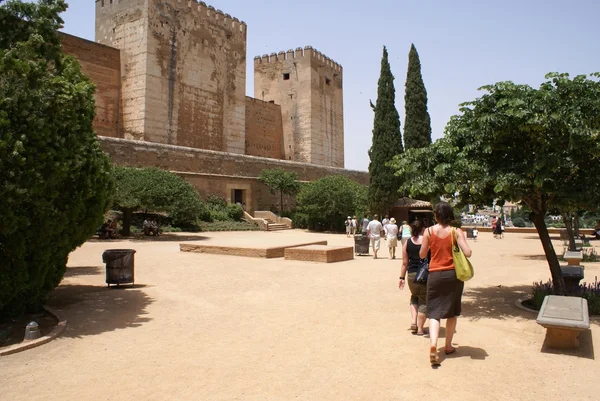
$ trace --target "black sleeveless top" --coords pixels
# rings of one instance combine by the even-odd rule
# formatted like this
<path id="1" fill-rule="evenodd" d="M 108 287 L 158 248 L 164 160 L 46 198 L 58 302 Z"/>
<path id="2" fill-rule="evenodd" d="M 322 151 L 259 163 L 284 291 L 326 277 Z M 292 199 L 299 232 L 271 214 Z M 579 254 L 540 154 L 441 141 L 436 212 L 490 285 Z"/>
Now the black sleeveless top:
<path id="1" fill-rule="evenodd" d="M 419 253 L 422 245 L 413 244 L 412 237 L 407 240 L 408 265 L 408 273 L 417 273 L 418 271 L 421 260 Z"/>

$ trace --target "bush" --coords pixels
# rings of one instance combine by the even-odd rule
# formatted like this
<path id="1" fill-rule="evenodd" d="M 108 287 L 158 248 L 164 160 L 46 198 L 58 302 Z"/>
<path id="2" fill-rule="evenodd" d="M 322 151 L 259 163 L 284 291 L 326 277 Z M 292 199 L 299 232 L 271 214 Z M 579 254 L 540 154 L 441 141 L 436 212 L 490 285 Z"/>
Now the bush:
<path id="1" fill-rule="evenodd" d="M 600 315 L 600 284 L 596 276 L 594 283 L 581 283 L 574 291 L 570 291 L 567 295 L 585 298 L 588 302 L 588 310 L 591 315 Z M 537 311 L 541 308 L 544 298 L 548 295 L 554 295 L 552 281 L 550 280 L 544 284 L 543 282 L 535 283 L 532 292 L 532 296 L 531 303 Z"/>
<path id="2" fill-rule="evenodd" d="M 230 220 L 230 218 L 226 211 L 222 210 L 211 210 L 210 212 L 212 220 L 215 221 L 226 221 Z"/>
<path id="3" fill-rule="evenodd" d="M 102 223 L 103 215 L 108 208 L 111 186 L 110 165 L 99 145 L 92 126 L 95 112 L 94 85 L 82 72 L 76 58 L 62 54 L 57 30 L 63 25 L 59 15 L 66 10 L 66 3 L 53 1 L 26 3 L 14 1 L 0 4 L 0 208 L 2 215 L 0 226 L 0 318 L 19 315 L 27 309 L 36 310 L 63 278 L 69 253 L 86 241 Z"/>
<path id="4" fill-rule="evenodd" d="M 243 219 L 244 215 L 244 211 L 242 207 L 236 204 L 228 204 L 226 210 L 228 215 L 231 220 L 235 221 L 239 221 Z"/>
<path id="5" fill-rule="evenodd" d="M 294 212 L 288 217 L 292 220 L 294 229 L 295 228 L 299 228 L 304 229 L 308 228 L 308 215 L 303 213 L 298 212 Z"/>
<path id="6" fill-rule="evenodd" d="M 309 229 L 320 231 L 326 229 L 341 232 L 345 231 L 345 227 L 344 222 L 349 215 L 361 215 L 366 207 L 367 193 L 367 187 L 360 184 L 344 176 L 327 176 L 315 181 L 303 185 L 297 197 L 297 211 L 307 216 L 307 225 Z"/>
<path id="7" fill-rule="evenodd" d="M 520 217 L 517 217 L 512 220 L 513 226 L 518 227 L 526 227 L 527 225 L 524 219 Z"/>
<path id="8" fill-rule="evenodd" d="M 225 199 L 217 195 L 210 195 L 207 197 L 207 201 L 209 209 L 214 210 L 225 210 L 227 206 L 227 203 Z"/>
<path id="9" fill-rule="evenodd" d="M 200 227 L 201 231 L 211 232 L 212 231 L 257 231 L 261 229 L 254 223 L 249 223 L 245 221 L 216 221 L 212 223 L 201 222 Z"/>

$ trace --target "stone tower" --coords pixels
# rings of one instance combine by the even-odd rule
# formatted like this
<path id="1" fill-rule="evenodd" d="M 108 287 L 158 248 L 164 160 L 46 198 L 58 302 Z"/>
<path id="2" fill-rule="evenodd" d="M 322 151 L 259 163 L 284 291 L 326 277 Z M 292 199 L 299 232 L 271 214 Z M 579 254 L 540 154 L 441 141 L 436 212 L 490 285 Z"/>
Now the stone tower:
<path id="1" fill-rule="evenodd" d="M 191 0 L 96 0 L 96 42 L 121 49 L 122 102 L 125 138 L 243 154 L 245 147 L 246 24 L 204 3 Z"/>
<path id="2" fill-rule="evenodd" d="M 268 101 L 281 105 L 283 125 L 285 159 L 290 160 L 343 168 L 344 164 L 343 92 L 343 70 L 341 66 L 308 45 L 307 47 L 294 50 L 256 57 L 254 61 L 254 97 L 261 100 Z"/>

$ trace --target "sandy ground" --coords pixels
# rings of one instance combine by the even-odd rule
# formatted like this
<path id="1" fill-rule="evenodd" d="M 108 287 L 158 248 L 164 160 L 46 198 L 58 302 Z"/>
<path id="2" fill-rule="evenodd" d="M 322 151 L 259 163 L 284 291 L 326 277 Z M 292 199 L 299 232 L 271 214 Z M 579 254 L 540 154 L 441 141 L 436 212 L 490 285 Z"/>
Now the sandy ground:
<path id="1" fill-rule="evenodd" d="M 185 253 L 178 252 L 180 241 L 258 246 L 326 239 L 333 245 L 354 243 L 343 235 L 312 234 L 297 230 L 284 232 L 220 233 L 163 237 L 161 241 L 89 242 L 71 254 L 66 279 L 53 293 L 49 304 L 67 316 L 69 326 L 62 337 L 44 346 L 0 359 L 0 400 L 332 400 L 404 400 L 424 398 L 428 400 L 599 400 L 600 394 L 596 384 L 600 374 L 600 364 L 595 359 L 594 349 L 600 349 L 600 320 L 594 318 L 591 332 L 583 336 L 581 349 L 573 353 L 553 353 L 543 347 L 545 331 L 535 323 L 535 315 L 515 308 L 514 301 L 530 291 L 532 282 L 549 279 L 549 273 L 538 238 L 533 235 L 510 234 L 500 241 L 484 232 L 476 243 L 471 241 L 476 277 L 466 284 L 463 311 L 455 337 L 458 353 L 443 360 L 440 369 L 431 369 L 428 360 L 428 339 L 410 335 L 409 290 L 399 291 L 396 284 L 402 261 L 361 257 L 349 262 L 329 264 Z M 108 248 L 136 248 L 136 287 L 127 289 L 106 288 L 101 253 Z M 600 264 L 586 264 L 586 280 L 600 275 Z M 555 241 L 555 246 L 562 251 L 562 243 Z"/>

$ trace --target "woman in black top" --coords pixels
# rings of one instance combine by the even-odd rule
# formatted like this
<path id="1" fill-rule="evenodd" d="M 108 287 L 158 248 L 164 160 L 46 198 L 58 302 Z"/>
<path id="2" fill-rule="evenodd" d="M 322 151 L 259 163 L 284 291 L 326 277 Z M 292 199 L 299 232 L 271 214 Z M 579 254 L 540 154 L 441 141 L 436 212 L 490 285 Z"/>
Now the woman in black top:
<path id="1" fill-rule="evenodd" d="M 411 225 L 411 232 L 412 236 L 407 240 L 403 246 L 403 264 L 400 275 L 399 288 L 402 290 L 407 281 L 411 292 L 410 307 L 412 319 L 411 330 L 414 334 L 421 335 L 425 334 L 423 326 L 426 320 L 426 302 L 427 288 L 426 284 L 414 283 L 414 279 L 418 271 L 421 260 L 419 254 L 422 242 L 423 226 L 420 221 L 416 220 Z"/>

